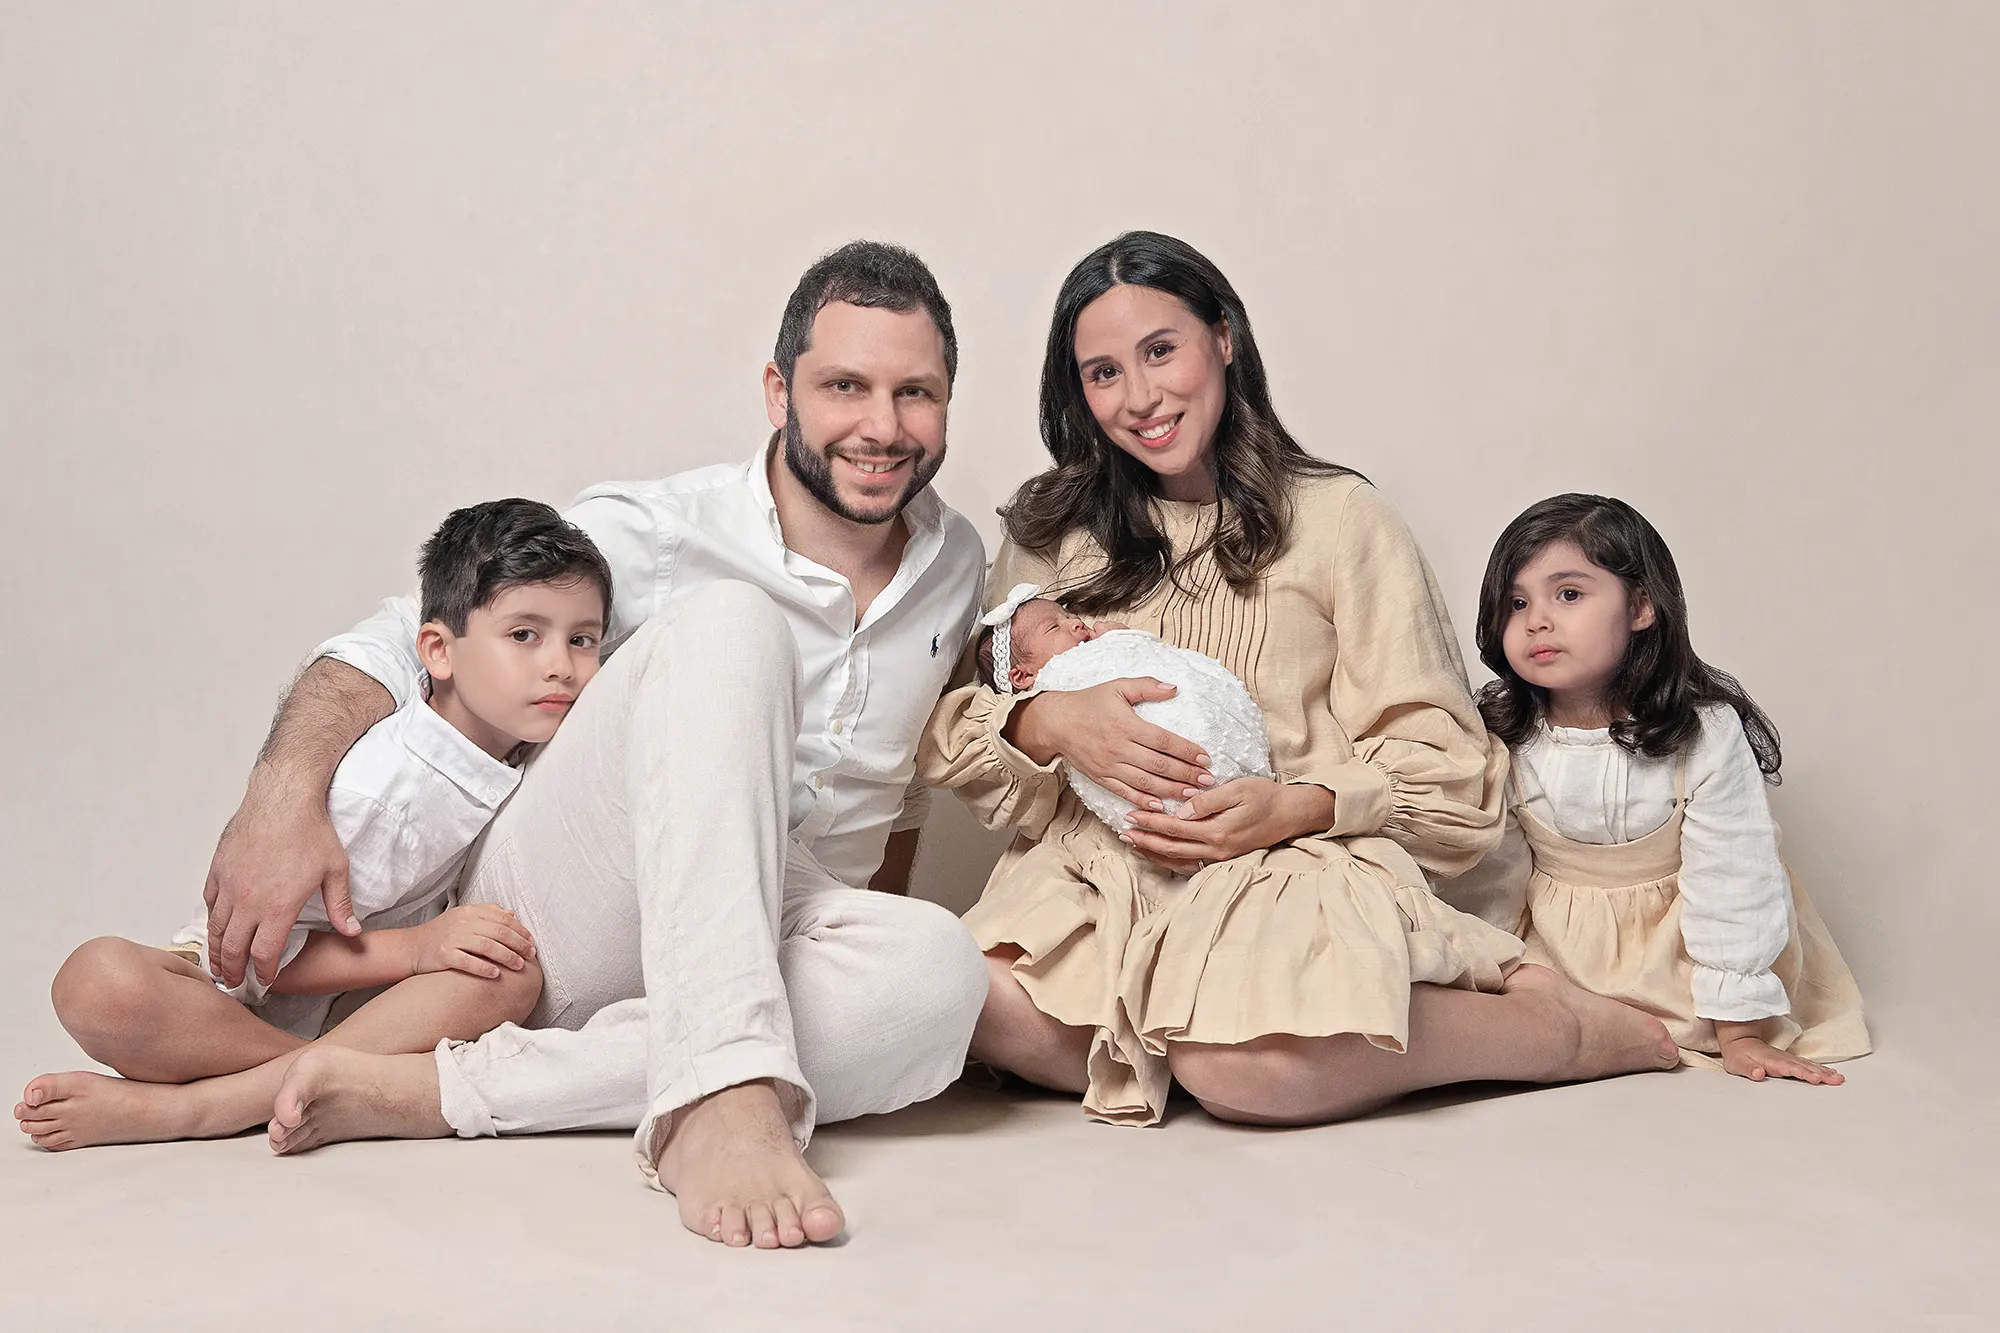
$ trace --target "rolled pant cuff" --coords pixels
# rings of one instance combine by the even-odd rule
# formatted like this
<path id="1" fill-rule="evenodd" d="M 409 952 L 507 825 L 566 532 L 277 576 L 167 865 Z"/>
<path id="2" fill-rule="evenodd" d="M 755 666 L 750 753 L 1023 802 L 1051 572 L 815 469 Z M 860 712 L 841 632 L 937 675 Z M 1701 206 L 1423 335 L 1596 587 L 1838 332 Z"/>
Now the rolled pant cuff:
<path id="1" fill-rule="evenodd" d="M 791 1053 L 775 1046 L 745 1046 L 694 1060 L 684 1075 L 653 1098 L 633 1137 L 634 1154 L 642 1174 L 652 1188 L 671 1193 L 659 1178 L 655 1162 L 681 1111 L 705 1097 L 724 1089 L 763 1079 L 772 1080 L 797 1147 L 803 1152 L 810 1139 L 816 1113 L 816 1100 Z"/>
<path id="2" fill-rule="evenodd" d="M 440 1041 L 434 1049 L 438 1078 L 441 1116 L 460 1138 L 497 1137 L 497 1129 L 491 1116 L 460 1069 L 452 1053 L 455 1047 L 467 1044 L 446 1039 Z"/>

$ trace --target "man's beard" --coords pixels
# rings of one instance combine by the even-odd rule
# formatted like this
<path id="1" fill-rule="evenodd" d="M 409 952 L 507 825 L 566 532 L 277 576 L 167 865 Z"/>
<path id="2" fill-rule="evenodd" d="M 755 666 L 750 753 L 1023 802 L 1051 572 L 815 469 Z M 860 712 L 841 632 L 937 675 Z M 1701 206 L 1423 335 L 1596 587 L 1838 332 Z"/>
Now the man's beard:
<path id="1" fill-rule="evenodd" d="M 793 476 L 829 511 L 851 522 L 873 525 L 891 521 L 927 486 L 942 465 L 945 450 L 926 462 L 919 454 L 911 455 L 913 466 L 911 479 L 901 495 L 883 512 L 864 512 L 853 509 L 839 496 L 830 458 L 806 445 L 796 409 L 788 405 L 784 431 L 785 461 Z"/>

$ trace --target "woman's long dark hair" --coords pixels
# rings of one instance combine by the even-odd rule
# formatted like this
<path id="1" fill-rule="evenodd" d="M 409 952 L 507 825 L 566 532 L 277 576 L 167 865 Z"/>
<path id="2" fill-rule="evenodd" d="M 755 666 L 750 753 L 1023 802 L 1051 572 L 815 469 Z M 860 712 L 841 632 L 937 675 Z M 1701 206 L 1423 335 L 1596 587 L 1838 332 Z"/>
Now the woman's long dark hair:
<path id="1" fill-rule="evenodd" d="M 1502 639 L 1512 612 L 1512 590 L 1521 569 L 1552 543 L 1574 541 L 1590 562 L 1618 576 L 1630 597 L 1644 595 L 1654 611 L 1654 624 L 1633 634 L 1605 698 L 1616 718 L 1610 727 L 1613 739 L 1626 750 L 1659 758 L 1676 754 L 1699 736 L 1698 707 L 1726 702 L 1739 716 L 1761 772 L 1775 785 L 1779 778 L 1781 751 L 1778 730 L 1732 675 L 1704 663 L 1692 649 L 1682 582 L 1671 553 L 1656 529 L 1629 504 L 1607 497 L 1574 493 L 1539 501 L 1513 520 L 1499 537 L 1487 564 L 1480 592 L 1476 636 L 1480 659 L 1498 678 L 1481 689 L 1478 702 L 1488 730 L 1512 747 L 1526 741 L 1546 708 L 1548 692 L 1523 680 L 1507 662 Z"/>
<path id="2" fill-rule="evenodd" d="M 1292 512 L 1289 484 L 1297 477 L 1347 474 L 1352 471 L 1309 455 L 1285 430 L 1272 407 L 1267 377 L 1246 312 L 1234 289 L 1214 264 L 1183 241 L 1151 231 L 1127 232 L 1087 256 L 1072 270 L 1060 288 L 1049 334 L 1040 390 L 1040 433 L 1055 465 L 1024 484 L 1000 512 L 1008 537 L 1026 550 L 1051 550 L 1075 528 L 1088 531 L 1109 558 L 1104 570 L 1062 595 L 1069 608 L 1089 615 L 1127 607 L 1141 601 L 1188 562 L 1211 550 L 1229 586 L 1240 590 L 1254 583 L 1285 549 Z M 1226 326 L 1233 350 L 1213 452 L 1220 505 L 1217 525 L 1177 562 L 1150 506 L 1159 486 L 1154 472 L 1106 439 L 1086 401 L 1074 343 L 1077 320 L 1086 307 L 1117 285 L 1145 286 L 1172 295 L 1208 326 Z"/>

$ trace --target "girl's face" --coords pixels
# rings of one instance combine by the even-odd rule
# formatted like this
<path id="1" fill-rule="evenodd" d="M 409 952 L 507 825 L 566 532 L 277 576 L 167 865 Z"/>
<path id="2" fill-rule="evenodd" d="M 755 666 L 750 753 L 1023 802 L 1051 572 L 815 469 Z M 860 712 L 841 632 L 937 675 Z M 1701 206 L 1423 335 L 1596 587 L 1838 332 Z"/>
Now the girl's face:
<path id="1" fill-rule="evenodd" d="M 1086 306 L 1077 319 L 1074 344 L 1086 402 L 1107 439 L 1160 476 L 1162 493 L 1169 499 L 1207 502 L 1215 497 L 1213 442 L 1227 397 L 1226 373 L 1232 354 L 1227 326 L 1208 326 L 1173 295 L 1148 287 L 1120 284 Z"/>
<path id="2" fill-rule="evenodd" d="M 1631 595 L 1620 577 L 1591 562 L 1576 543 L 1562 540 L 1544 547 L 1519 570 L 1509 593 L 1510 611 L 1501 640 L 1508 665 L 1525 681 L 1550 692 L 1551 712 L 1560 715 L 1560 725 L 1603 726 L 1616 720 L 1603 715 L 1603 697 L 1624 659 L 1631 634 L 1653 626 L 1654 610 L 1643 594 Z"/>
<path id="3" fill-rule="evenodd" d="M 1097 630 L 1053 601 L 1037 598 L 1022 604 L 1014 616 L 1010 632 L 1010 682 L 1016 691 L 1031 688 L 1040 670 L 1053 656 L 1096 638 Z"/>

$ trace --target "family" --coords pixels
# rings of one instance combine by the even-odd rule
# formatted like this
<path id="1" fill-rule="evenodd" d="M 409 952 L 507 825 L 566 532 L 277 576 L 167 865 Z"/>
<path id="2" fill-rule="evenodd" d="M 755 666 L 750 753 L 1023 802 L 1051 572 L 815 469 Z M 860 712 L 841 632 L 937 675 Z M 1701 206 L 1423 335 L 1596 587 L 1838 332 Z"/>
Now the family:
<path id="1" fill-rule="evenodd" d="M 423 548 L 418 591 L 321 646 L 291 689 L 212 861 L 203 916 L 164 949 L 108 936 L 77 948 L 52 985 L 58 1017 L 88 1055 L 118 1072 L 39 1075 L 14 1113 L 41 1148 L 229 1135 L 265 1124 L 279 1154 L 350 1139 L 630 1129 L 639 1168 L 702 1237 L 772 1249 L 837 1238 L 846 1217 L 802 1155 L 814 1125 L 894 1110 L 939 1094 L 972 1061 L 1080 1099 L 1090 1116 L 1126 1126 L 1158 1123 L 1176 1083 L 1211 1116 L 1252 1125 L 1313 1125 L 1365 1114 L 1413 1091 L 1469 1080 L 1557 1083 L 1703 1063 L 1746 1077 L 1841 1083 L 1828 1064 L 1868 1052 L 1859 991 L 1818 915 L 1781 862 L 1765 789 L 1781 767 L 1777 729 L 1735 681 L 1694 654 L 1679 574 L 1659 532 L 1621 500 L 1572 493 L 1534 504 L 1500 534 L 1481 584 L 1476 640 L 1495 681 L 1473 695 L 1434 573 L 1394 507 L 1364 476 L 1308 453 L 1280 422 L 1247 312 L 1222 272 L 1179 239 L 1132 231 L 1084 257 L 1060 288 L 1042 370 L 1039 421 L 1051 462 L 1003 508 L 1005 539 L 990 569 L 975 529 L 935 494 L 958 355 L 950 308 L 925 264 L 897 246 L 856 241 L 809 267 L 786 305 L 763 384 L 771 435 L 745 462 L 587 490 L 565 514 L 523 499 L 456 510 Z M 966 918 L 906 895 L 920 828 L 940 787 L 1014 840 Z"/>

